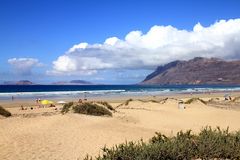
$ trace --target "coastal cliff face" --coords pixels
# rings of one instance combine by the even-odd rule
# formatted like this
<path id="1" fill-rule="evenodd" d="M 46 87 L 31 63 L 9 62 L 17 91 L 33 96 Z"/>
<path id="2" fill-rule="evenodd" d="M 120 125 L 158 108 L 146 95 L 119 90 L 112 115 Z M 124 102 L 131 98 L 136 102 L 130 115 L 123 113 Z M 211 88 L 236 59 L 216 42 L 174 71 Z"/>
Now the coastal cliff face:
<path id="1" fill-rule="evenodd" d="M 157 67 L 155 71 L 147 76 L 140 84 L 240 84 L 240 60 L 236 61 L 225 61 L 220 59 L 214 58 L 205 58 L 197 57 L 188 61 L 177 61 L 171 62 L 165 65 Z"/>

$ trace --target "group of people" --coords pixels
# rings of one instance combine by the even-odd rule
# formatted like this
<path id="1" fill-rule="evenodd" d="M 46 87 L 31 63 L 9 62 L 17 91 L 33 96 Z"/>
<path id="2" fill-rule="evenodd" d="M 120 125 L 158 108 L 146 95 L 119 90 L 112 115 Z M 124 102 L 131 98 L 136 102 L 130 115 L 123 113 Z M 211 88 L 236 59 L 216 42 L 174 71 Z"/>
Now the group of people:
<path id="1" fill-rule="evenodd" d="M 87 101 L 87 99 L 85 97 L 83 100 L 81 99 L 78 100 L 78 103 L 83 103 Z"/>
<path id="2" fill-rule="evenodd" d="M 41 103 L 42 100 L 39 98 L 38 98 L 35 100 L 37 105 L 38 105 L 39 108 L 44 108 L 44 107 Z M 78 103 L 82 103 L 87 102 L 87 98 L 81 99 L 81 97 L 78 101 Z M 27 110 L 28 108 L 23 106 L 22 104 L 20 107 L 20 110 Z M 50 104 L 49 107 L 57 107 L 53 104 Z M 33 107 L 30 107 L 31 110 L 33 110 Z"/>
<path id="3" fill-rule="evenodd" d="M 20 107 L 20 110 L 27 110 L 28 108 L 23 106 L 22 104 Z M 33 110 L 33 107 L 30 107 L 31 110 Z"/>
<path id="4" fill-rule="evenodd" d="M 231 96 L 227 96 L 229 97 L 225 97 L 224 100 L 230 100 L 231 102 L 232 98 Z"/>
<path id="5" fill-rule="evenodd" d="M 39 98 L 38 99 L 37 97 L 36 102 L 38 105 L 41 101 L 41 99 Z"/>

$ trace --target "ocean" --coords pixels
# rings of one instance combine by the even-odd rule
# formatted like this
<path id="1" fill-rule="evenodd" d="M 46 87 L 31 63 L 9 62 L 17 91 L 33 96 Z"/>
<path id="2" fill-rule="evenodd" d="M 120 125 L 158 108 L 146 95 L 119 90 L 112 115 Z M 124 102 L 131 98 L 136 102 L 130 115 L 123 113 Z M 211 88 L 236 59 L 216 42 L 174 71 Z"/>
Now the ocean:
<path id="1" fill-rule="evenodd" d="M 11 99 L 12 97 L 20 99 L 25 99 L 40 98 L 42 99 L 54 97 L 72 98 L 76 98 L 83 97 L 81 98 L 94 97 L 105 97 L 118 96 L 116 97 L 123 96 L 147 96 L 168 95 L 182 93 L 192 93 L 213 92 L 222 91 L 228 93 L 234 91 L 240 91 L 240 85 L 0 85 L 0 100 L 4 100 Z"/>

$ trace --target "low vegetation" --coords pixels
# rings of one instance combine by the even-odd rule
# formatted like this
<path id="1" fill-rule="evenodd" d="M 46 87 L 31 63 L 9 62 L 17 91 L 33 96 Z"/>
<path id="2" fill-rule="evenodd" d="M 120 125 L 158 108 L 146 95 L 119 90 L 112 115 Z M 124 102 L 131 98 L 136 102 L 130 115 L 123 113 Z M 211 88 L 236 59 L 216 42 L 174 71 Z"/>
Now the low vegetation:
<path id="1" fill-rule="evenodd" d="M 128 99 L 124 104 L 127 106 L 129 103 L 130 102 L 134 100 L 132 99 Z"/>
<path id="2" fill-rule="evenodd" d="M 161 104 L 165 104 L 169 98 L 163 98 L 165 99 L 161 99 L 159 103 Z"/>
<path id="3" fill-rule="evenodd" d="M 207 101 L 210 103 L 218 102 L 219 100 L 219 98 L 212 98 Z"/>
<path id="4" fill-rule="evenodd" d="M 159 101 L 151 99 L 150 100 L 146 100 L 138 99 L 138 101 L 145 103 L 151 102 L 154 103 L 161 103 Z"/>
<path id="5" fill-rule="evenodd" d="M 199 101 L 206 105 L 207 103 L 207 102 L 199 98 L 192 98 L 188 100 L 184 103 L 186 104 L 190 104 L 194 102 Z"/>
<path id="6" fill-rule="evenodd" d="M 101 116 L 105 115 L 108 116 L 112 116 L 112 112 L 109 110 L 114 110 L 114 108 L 106 102 L 99 102 L 99 104 L 103 105 L 103 106 L 101 106 L 92 102 L 86 102 L 78 104 L 74 104 L 73 102 L 68 102 L 70 103 L 65 104 L 62 109 L 61 112 L 63 114 L 65 114 L 69 112 L 69 111 L 73 111 L 75 113 L 85 114 L 90 115 Z M 104 106 L 105 106 L 106 107 L 102 107 Z"/>
<path id="7" fill-rule="evenodd" d="M 99 101 L 96 103 L 98 103 L 106 107 L 110 110 L 112 111 L 116 111 L 115 110 L 108 102 L 104 101 Z"/>
<path id="8" fill-rule="evenodd" d="M 64 114 L 70 111 L 70 109 L 73 105 L 73 102 L 69 102 L 69 103 L 64 104 L 63 109 L 62 107 L 61 113 Z"/>
<path id="9" fill-rule="evenodd" d="M 240 97 L 236 97 L 231 101 L 235 102 L 239 102 L 240 101 Z"/>
<path id="10" fill-rule="evenodd" d="M 1 106 L 0 107 L 0 115 L 1 115 L 5 117 L 10 117 L 11 115 L 11 113 L 9 111 L 5 109 Z"/>
<path id="11" fill-rule="evenodd" d="M 105 115 L 110 116 L 112 116 L 112 113 L 107 109 L 99 105 L 92 103 L 87 102 L 85 103 L 84 103 L 73 106 L 73 109 L 74 113 L 78 113 L 90 115 L 101 116 Z"/>
<path id="12" fill-rule="evenodd" d="M 115 108 L 117 108 L 122 106 L 126 106 L 130 104 L 128 103 L 134 100 L 133 99 L 129 99 L 127 100 L 123 103 L 122 103 Z"/>
<path id="13" fill-rule="evenodd" d="M 180 159 L 178 160 L 187 159 L 240 159 L 240 131 L 232 133 L 230 133 L 228 129 L 222 130 L 219 128 L 213 129 L 210 127 L 206 127 L 198 134 L 192 134 L 191 130 L 184 132 L 181 131 L 177 133 L 177 135 L 172 137 L 168 137 L 160 133 L 156 133 L 156 135 L 147 143 L 142 141 L 136 142 L 128 142 L 115 146 L 111 148 L 103 147 L 103 154 L 95 158 L 95 159 L 100 160 L 151 160 Z M 87 156 L 84 160 L 92 160 L 93 158 L 91 156 Z"/>

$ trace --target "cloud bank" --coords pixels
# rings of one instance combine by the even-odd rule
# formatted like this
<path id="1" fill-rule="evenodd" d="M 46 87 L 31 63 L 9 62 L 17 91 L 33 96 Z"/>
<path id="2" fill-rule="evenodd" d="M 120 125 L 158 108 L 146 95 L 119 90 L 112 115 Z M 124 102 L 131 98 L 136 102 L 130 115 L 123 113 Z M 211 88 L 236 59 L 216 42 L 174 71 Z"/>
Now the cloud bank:
<path id="1" fill-rule="evenodd" d="M 195 25 L 191 31 L 183 30 L 178 29 L 172 26 L 154 26 L 146 33 L 139 31 L 132 31 L 127 34 L 123 40 L 116 37 L 107 38 L 103 44 L 89 44 L 85 42 L 75 45 L 64 54 L 60 56 L 54 61 L 52 70 L 48 71 L 47 74 L 58 75 L 81 75 L 85 74 L 89 75 L 95 73 L 99 70 L 114 69 L 152 69 L 159 65 L 164 64 L 177 59 L 184 60 L 199 56 L 206 57 L 215 57 L 227 59 L 235 59 L 240 58 L 240 19 L 232 19 L 228 20 L 220 20 L 209 26 L 205 27 L 198 23 Z"/>
<path id="2" fill-rule="evenodd" d="M 32 70 L 34 67 L 38 67 L 43 65 L 37 60 L 39 59 L 29 58 L 10 58 L 12 59 L 8 59 L 8 63 L 12 66 L 16 73 L 21 75 L 28 76 L 32 74 Z"/>

